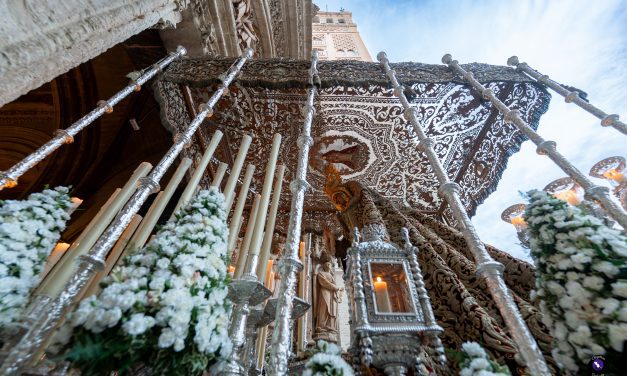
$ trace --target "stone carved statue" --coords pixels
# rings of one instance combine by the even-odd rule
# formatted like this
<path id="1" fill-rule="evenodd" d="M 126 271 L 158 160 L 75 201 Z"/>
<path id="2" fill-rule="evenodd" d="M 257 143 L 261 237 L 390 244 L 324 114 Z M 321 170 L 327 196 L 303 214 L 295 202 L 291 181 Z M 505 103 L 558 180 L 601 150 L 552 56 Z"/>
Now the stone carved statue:
<path id="1" fill-rule="evenodd" d="M 257 39 L 255 28 L 252 21 L 252 9 L 250 1 L 242 0 L 232 0 L 234 14 L 238 40 L 239 45 L 242 51 L 247 47 L 254 48 L 257 46 L 258 38 Z"/>
<path id="2" fill-rule="evenodd" d="M 339 338 L 338 315 L 338 305 L 340 302 L 340 292 L 344 289 L 336 284 L 334 272 L 331 262 L 326 262 L 321 266 L 317 266 L 314 278 L 314 328 L 315 328 L 313 340 L 325 340 L 331 342 L 338 343 Z"/>

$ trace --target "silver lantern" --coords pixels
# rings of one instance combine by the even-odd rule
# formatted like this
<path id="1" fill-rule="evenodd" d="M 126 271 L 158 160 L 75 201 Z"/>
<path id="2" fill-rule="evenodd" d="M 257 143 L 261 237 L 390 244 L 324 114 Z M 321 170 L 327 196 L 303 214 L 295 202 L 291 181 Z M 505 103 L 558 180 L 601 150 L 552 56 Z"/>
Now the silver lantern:
<path id="1" fill-rule="evenodd" d="M 347 271 L 345 278 L 350 303 L 349 307 L 351 318 L 351 350 L 355 370 L 359 374 L 362 366 L 372 366 L 383 370 L 388 375 L 405 375 L 409 369 L 416 368 L 415 374 L 424 374 L 424 370 L 422 354 L 428 354 L 439 363 L 444 364 L 446 360 L 439 335 L 443 330 L 435 321 L 430 302 L 424 284 L 417 257 L 418 249 L 410 243 L 407 228 L 401 230 L 405 245 L 401 247 L 386 241 L 385 227 L 378 224 L 364 226 L 360 235 L 355 227 L 352 246 L 348 251 Z"/>

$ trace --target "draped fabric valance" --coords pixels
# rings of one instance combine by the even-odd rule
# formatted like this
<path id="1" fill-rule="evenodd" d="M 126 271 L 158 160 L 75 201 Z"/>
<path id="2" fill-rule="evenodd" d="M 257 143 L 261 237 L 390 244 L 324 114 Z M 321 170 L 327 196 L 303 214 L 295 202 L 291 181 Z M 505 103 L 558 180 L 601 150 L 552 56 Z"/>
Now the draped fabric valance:
<path id="1" fill-rule="evenodd" d="M 310 62 L 286 59 L 253 60 L 247 64 L 237 81 L 242 85 L 271 89 L 304 88 L 308 83 Z M 374 85 L 389 87 L 388 80 L 378 63 L 358 61 L 342 60 L 338 61 L 322 61 L 317 64 L 322 88 L 338 86 L 362 86 L 367 87 Z M 193 86 L 206 86 L 219 82 L 219 76 L 237 59 L 233 58 L 196 58 L 181 60 L 172 64 L 163 76 L 166 81 Z M 406 85 L 422 83 L 453 83 L 464 84 L 463 80 L 444 65 L 403 62 L 401 63 L 392 63 L 391 67 L 396 71 L 399 81 Z M 502 82 L 530 83 L 534 81 L 524 74 L 512 68 L 478 63 L 462 64 L 463 69 L 470 70 L 481 83 Z"/>

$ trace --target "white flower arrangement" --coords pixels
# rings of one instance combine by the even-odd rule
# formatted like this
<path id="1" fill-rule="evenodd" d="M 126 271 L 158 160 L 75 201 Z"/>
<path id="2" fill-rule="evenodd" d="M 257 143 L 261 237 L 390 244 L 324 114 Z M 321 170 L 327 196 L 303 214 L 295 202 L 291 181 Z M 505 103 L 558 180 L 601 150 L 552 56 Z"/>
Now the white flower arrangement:
<path id="1" fill-rule="evenodd" d="M 58 187 L 54 189 L 47 189 L 40 193 L 33 193 L 25 200 L 12 200 L 0 201 L 0 329 L 8 327 L 16 322 L 27 304 L 30 292 L 38 283 L 46 261 L 66 226 L 72 204 L 67 187 Z"/>
<path id="2" fill-rule="evenodd" d="M 168 222 L 145 248 L 126 257 L 102 283 L 103 289 L 100 294 L 83 300 L 71 316 L 70 325 L 74 327 L 65 357 L 88 374 L 116 370 L 124 374 L 140 364 L 150 367 L 155 374 L 199 375 L 211 364 L 229 355 L 233 347 L 228 336 L 228 322 L 231 306 L 227 298 L 228 288 L 226 242 L 228 233 L 223 195 L 215 188 L 199 192 L 189 205 L 181 210 L 172 221 Z"/>
<path id="3" fill-rule="evenodd" d="M 460 368 L 459 376 L 506 376 L 511 374 L 506 367 L 499 364 L 489 358 L 487 353 L 479 343 L 475 342 L 464 342 L 462 346 L 461 356 L 459 364 Z"/>
<path id="4" fill-rule="evenodd" d="M 605 226 L 599 218 L 584 214 L 581 210 L 551 196 L 544 192 L 532 191 L 529 195 L 530 201 L 525 214 L 530 236 L 531 253 L 537 267 L 536 290 L 534 295 L 540 299 L 540 308 L 544 316 L 543 321 L 550 329 L 555 339 L 555 346 L 552 355 L 560 365 L 573 372 L 586 370 L 592 355 L 604 355 L 608 366 L 621 364 L 620 358 L 624 359 L 624 343 L 627 339 L 627 238 L 618 231 Z"/>
<path id="5" fill-rule="evenodd" d="M 305 370 L 302 374 L 302 376 L 353 376 L 353 371 L 351 367 L 341 356 L 341 349 L 336 345 L 322 340 L 317 342 L 315 353 L 305 364 Z"/>

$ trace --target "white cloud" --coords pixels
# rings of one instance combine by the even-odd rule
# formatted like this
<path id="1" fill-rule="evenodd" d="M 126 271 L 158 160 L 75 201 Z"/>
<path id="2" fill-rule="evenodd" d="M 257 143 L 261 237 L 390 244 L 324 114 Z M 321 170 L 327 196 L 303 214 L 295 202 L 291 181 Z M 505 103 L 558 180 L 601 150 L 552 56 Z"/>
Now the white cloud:
<path id="1" fill-rule="evenodd" d="M 391 61 L 415 61 L 438 64 L 442 55 L 448 53 L 461 62 L 480 62 L 504 66 L 509 55 L 517 55 L 523 61 L 559 82 L 576 87 L 587 92 L 591 102 L 609 113 L 623 114 L 623 122 L 627 119 L 627 1 L 601 1 L 452 1 L 389 1 L 329 0 L 316 2 L 322 10 L 338 11 L 341 6 L 352 12 L 361 34 L 373 57 L 381 50 L 385 50 Z M 546 157 L 536 155 L 534 145 L 529 140 L 523 144 L 521 151 L 512 157 L 496 191 L 479 208 L 473 220 L 482 239 L 518 257 L 524 257 L 525 251 L 517 245 L 517 239 L 512 226 L 501 221 L 500 212 L 508 206 L 522 201 L 517 192 L 543 188 L 550 181 L 566 175 Z M 558 150 L 586 174 L 596 161 L 614 155 L 627 156 L 626 138 L 613 129 L 602 128 L 596 118 L 571 104 L 565 104 L 561 96 L 552 92 L 553 97 L 549 110 L 540 121 L 539 132 L 544 138 L 558 142 Z"/>

